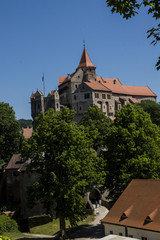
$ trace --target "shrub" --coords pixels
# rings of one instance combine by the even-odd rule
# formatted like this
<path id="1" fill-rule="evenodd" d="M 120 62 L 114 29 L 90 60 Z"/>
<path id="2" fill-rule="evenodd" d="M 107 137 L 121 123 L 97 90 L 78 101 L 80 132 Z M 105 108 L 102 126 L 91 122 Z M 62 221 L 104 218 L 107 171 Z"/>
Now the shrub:
<path id="1" fill-rule="evenodd" d="M 13 240 L 13 238 L 9 237 L 0 236 L 0 240 Z"/>
<path id="2" fill-rule="evenodd" d="M 18 230 L 18 226 L 15 220 L 12 219 L 4 215 L 1 215 L 0 218 L 0 234 L 1 234 L 5 232 L 17 232 Z M 0 239 L 1 240 L 1 237 Z"/>

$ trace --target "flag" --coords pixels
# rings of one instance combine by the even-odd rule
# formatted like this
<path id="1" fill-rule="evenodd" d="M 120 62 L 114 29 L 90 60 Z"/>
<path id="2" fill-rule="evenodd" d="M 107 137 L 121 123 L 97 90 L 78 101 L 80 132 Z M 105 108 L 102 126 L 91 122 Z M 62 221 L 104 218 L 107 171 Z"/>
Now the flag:
<path id="1" fill-rule="evenodd" d="M 43 83 L 44 81 L 44 74 L 43 72 L 42 81 Z"/>

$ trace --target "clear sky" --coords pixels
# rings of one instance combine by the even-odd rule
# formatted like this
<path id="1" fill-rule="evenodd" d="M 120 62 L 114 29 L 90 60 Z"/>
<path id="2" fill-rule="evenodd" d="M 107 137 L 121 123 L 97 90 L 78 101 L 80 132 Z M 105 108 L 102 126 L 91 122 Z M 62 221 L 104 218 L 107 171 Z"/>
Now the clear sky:
<path id="1" fill-rule="evenodd" d="M 151 16 L 147 15 L 146 10 L 142 9 L 140 14 L 133 18 L 127 21 L 117 14 L 111 14 L 110 9 L 106 7 L 105 0 L 0 0 L 0 97 L 0 101 L 7 102 L 11 105 L 16 113 L 16 119 L 25 118 L 31 118 L 30 101 L 31 93 L 36 91 L 37 89 L 43 91 L 42 76 L 44 71 L 46 94 L 54 89 L 58 88 L 58 77 L 66 75 L 75 71 L 79 63 L 83 49 L 83 39 L 86 43 L 86 48 L 91 59 L 96 68 L 98 75 L 107 78 L 119 78 L 124 85 L 148 86 L 156 93 L 158 97 L 157 101 L 160 102 L 160 71 L 157 71 L 154 66 L 160 54 L 160 46 L 150 46 L 151 39 L 146 39 L 146 31 L 154 26 L 155 23 Z"/>

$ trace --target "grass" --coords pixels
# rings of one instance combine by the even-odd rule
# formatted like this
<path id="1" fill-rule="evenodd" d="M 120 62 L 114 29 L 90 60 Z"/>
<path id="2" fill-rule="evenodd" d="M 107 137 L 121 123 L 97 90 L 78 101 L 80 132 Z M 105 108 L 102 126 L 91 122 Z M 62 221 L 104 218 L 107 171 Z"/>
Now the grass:
<path id="1" fill-rule="evenodd" d="M 26 238 L 26 237 L 29 238 L 29 237 L 32 238 L 34 237 L 29 235 L 29 234 L 26 236 L 27 235 L 20 232 L 15 233 L 11 232 L 8 233 L 3 233 L 2 235 L 4 236 L 11 237 L 15 239 Z"/>
<path id="2" fill-rule="evenodd" d="M 53 220 L 53 222 L 50 222 L 46 224 L 31 228 L 30 231 L 31 232 L 27 235 L 23 233 L 19 232 L 13 233 L 4 233 L 1 235 L 11 237 L 15 239 L 26 238 L 33 238 L 35 237 L 31 234 L 35 234 L 52 235 L 56 235 L 59 231 L 60 230 L 59 225 L 59 219 L 55 219 L 57 220 Z M 92 222 L 94 219 L 95 218 L 94 215 L 90 215 L 84 220 L 79 222 L 78 224 L 78 228 L 88 224 Z M 69 223 L 67 220 L 66 226 L 68 229 Z M 76 229 L 77 231 L 77 228 Z"/>
<path id="3" fill-rule="evenodd" d="M 54 235 L 58 233 L 60 229 L 59 226 L 59 219 L 55 219 L 57 220 L 52 220 L 54 221 L 43 225 L 31 228 L 30 231 L 33 234 L 39 234 Z M 79 222 L 78 225 L 79 226 L 86 225 L 93 221 L 94 220 L 94 216 L 93 215 L 89 215 L 85 220 Z M 66 226 L 67 228 L 69 227 L 69 223 L 67 220 Z"/>

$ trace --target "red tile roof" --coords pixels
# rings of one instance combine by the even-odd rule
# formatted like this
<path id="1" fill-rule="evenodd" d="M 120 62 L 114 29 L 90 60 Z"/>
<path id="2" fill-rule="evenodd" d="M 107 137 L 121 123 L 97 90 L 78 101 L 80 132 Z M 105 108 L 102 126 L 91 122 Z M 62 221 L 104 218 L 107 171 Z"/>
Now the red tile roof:
<path id="1" fill-rule="evenodd" d="M 43 93 L 39 90 L 37 90 L 36 94 L 38 92 L 42 97 L 43 95 Z"/>
<path id="2" fill-rule="evenodd" d="M 156 97 L 156 93 L 155 95 L 152 91 L 149 87 L 141 86 L 131 86 L 123 85 L 118 83 L 118 84 L 109 83 L 102 81 L 101 82 L 102 84 L 110 89 L 113 93 L 126 95 L 137 96 L 152 96 Z"/>
<path id="3" fill-rule="evenodd" d="M 33 129 L 34 128 L 23 128 L 22 131 L 24 138 L 28 139 L 28 138 L 32 137 Z"/>
<path id="4" fill-rule="evenodd" d="M 36 93 L 32 93 L 31 97 L 32 98 L 30 99 L 35 98 L 36 94 L 39 93 L 42 97 L 43 95 L 43 93 L 39 90 L 37 90 Z"/>
<path id="5" fill-rule="evenodd" d="M 89 67 L 97 68 L 95 66 L 95 64 L 94 66 L 88 54 L 86 49 L 84 48 L 80 62 L 78 66 L 78 68 Z"/>
<path id="6" fill-rule="evenodd" d="M 139 100 L 135 98 L 131 98 L 128 100 L 132 103 L 139 103 Z"/>
<path id="7" fill-rule="evenodd" d="M 101 81 L 102 83 L 113 84 L 114 84 L 114 81 L 116 81 L 116 85 L 122 85 L 122 84 L 118 78 L 103 78 L 100 76 L 97 77 L 98 81 Z"/>
<path id="8" fill-rule="evenodd" d="M 137 228 L 155 231 L 160 231 L 160 200 L 159 202 L 160 196 L 160 180 L 142 179 L 138 180 L 132 180 L 132 181 L 121 195 L 109 212 L 106 216 L 102 221 L 104 223 L 108 223 L 116 225 L 120 225 Z"/>
<path id="9" fill-rule="evenodd" d="M 67 77 L 65 76 L 60 76 L 59 78 L 58 85 L 61 85 Z"/>
<path id="10" fill-rule="evenodd" d="M 95 90 L 100 91 L 111 92 L 110 89 L 109 89 L 99 82 L 94 80 L 89 80 L 89 82 L 83 82 L 92 89 Z"/>
<path id="11" fill-rule="evenodd" d="M 31 98 L 35 98 L 35 93 L 32 92 Z"/>
<path id="12" fill-rule="evenodd" d="M 24 163 L 21 159 L 21 154 L 13 154 L 13 155 L 10 160 L 6 168 L 6 170 L 13 169 L 19 169 L 23 164 Z"/>
<path id="13" fill-rule="evenodd" d="M 56 90 L 52 90 L 49 94 L 48 92 L 47 98 L 48 97 L 55 94 Z"/>

